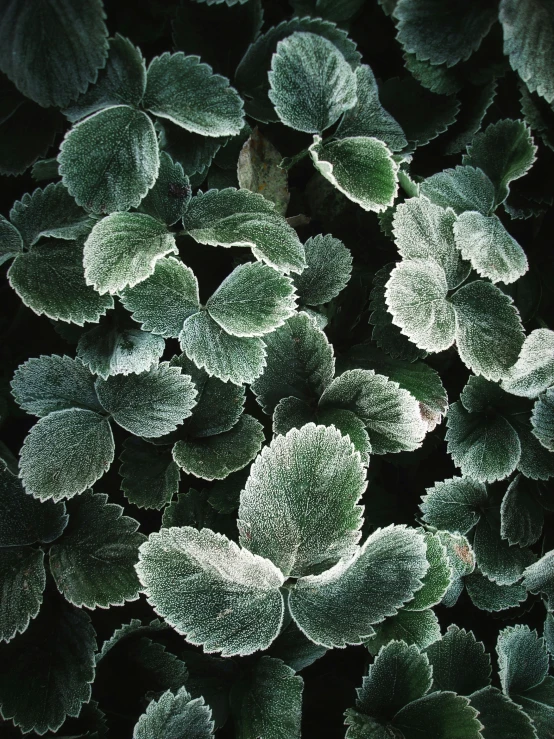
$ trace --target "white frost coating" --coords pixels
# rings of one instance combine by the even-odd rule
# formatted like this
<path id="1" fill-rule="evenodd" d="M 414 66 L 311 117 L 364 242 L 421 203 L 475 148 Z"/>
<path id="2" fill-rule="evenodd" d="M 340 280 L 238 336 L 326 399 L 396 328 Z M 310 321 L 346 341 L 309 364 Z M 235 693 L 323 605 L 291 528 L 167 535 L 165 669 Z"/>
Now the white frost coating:
<path id="1" fill-rule="evenodd" d="M 526 338 L 521 349 L 519 357 L 514 365 L 510 368 L 502 382 L 502 387 L 509 393 L 523 397 L 535 398 L 554 384 L 554 330 L 541 328 L 533 331 Z"/>

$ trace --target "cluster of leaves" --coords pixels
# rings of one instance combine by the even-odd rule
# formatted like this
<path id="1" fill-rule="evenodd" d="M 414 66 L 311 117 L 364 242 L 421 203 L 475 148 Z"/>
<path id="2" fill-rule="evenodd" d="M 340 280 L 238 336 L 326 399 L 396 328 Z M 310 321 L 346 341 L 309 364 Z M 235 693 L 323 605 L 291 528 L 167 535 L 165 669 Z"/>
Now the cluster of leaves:
<path id="1" fill-rule="evenodd" d="M 369 663 L 355 706 L 352 690 L 342 706 L 348 739 L 430 736 L 439 739 L 548 739 L 554 724 L 554 678 L 547 674 L 554 651 L 554 337 L 551 289 L 554 262 L 545 238 L 554 196 L 551 182 L 538 184 L 554 158 L 554 8 L 543 0 L 291 0 L 291 8 L 253 0 L 184 0 L 178 5 L 150 0 L 133 21 L 120 18 L 110 38 L 102 0 L 0 0 L 1 172 L 17 191 L 0 218 L 0 261 L 6 274 L 2 294 L 13 311 L 0 325 L 6 356 L 0 368 L 0 422 L 7 435 L 0 445 L 0 727 L 8 737 L 29 733 L 76 738 L 207 739 L 217 733 L 247 739 L 290 739 L 305 730 L 323 736 L 302 710 L 312 675 L 341 648 Z M 494 678 L 489 652 L 496 643 L 498 671 Z M 221 29 L 233 42 L 223 49 L 216 37 Z"/>

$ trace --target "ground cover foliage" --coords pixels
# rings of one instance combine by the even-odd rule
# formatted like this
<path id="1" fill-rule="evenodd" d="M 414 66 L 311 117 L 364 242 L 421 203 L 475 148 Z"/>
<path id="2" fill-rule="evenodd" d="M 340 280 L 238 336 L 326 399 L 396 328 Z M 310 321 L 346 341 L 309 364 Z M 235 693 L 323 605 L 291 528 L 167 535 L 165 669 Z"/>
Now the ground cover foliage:
<path id="1" fill-rule="evenodd" d="M 0 735 L 6 737 L 177 739 L 290 739 L 297 737 L 492 739 L 554 737 L 554 322 L 552 237 L 554 190 L 554 5 L 546 0 L 331 0 L 35 1 L 0 0 L 1 349 L 0 380 Z"/>

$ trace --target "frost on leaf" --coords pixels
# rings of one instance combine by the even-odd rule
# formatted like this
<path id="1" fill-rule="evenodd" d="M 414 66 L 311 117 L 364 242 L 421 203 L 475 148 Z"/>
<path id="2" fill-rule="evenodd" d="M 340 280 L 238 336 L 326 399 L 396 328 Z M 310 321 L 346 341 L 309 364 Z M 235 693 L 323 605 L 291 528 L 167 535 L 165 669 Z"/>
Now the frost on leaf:
<path id="1" fill-rule="evenodd" d="M 545 390 L 554 384 L 554 331 L 544 328 L 533 330 L 526 338 L 517 359 L 504 375 L 502 386 L 509 393 L 523 397 L 536 398 Z"/>

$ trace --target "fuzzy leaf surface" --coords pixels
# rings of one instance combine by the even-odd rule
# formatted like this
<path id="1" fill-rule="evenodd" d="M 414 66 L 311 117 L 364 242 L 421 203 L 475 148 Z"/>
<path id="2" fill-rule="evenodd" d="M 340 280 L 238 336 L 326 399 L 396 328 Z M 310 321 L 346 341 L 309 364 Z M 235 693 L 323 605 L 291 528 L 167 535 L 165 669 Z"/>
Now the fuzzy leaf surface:
<path id="1" fill-rule="evenodd" d="M 438 529 L 465 534 L 476 525 L 480 517 L 480 508 L 487 504 L 488 499 L 485 485 L 469 477 L 454 477 L 442 482 L 437 482 L 433 487 L 428 488 L 420 506 L 423 516 L 423 520 L 428 524 Z"/>
<path id="2" fill-rule="evenodd" d="M 538 398 L 534 406 L 531 418 L 531 423 L 533 428 L 532 432 L 535 436 L 546 449 L 552 452 L 554 451 L 554 388 L 551 388 Z"/>
<path id="3" fill-rule="evenodd" d="M 307 265 L 301 274 L 294 276 L 293 281 L 300 300 L 304 305 L 317 306 L 328 302 L 334 298 L 342 291 L 349 281 L 352 269 L 352 257 L 350 252 L 344 245 L 342 241 L 329 235 L 318 235 L 308 239 L 304 245 Z"/>
<path id="4" fill-rule="evenodd" d="M 206 705 L 202 697 L 193 699 L 184 686 L 174 695 L 168 690 L 157 700 L 152 700 L 147 707 L 146 712 L 141 715 L 133 731 L 133 739 L 149 739 L 154 736 L 158 739 L 210 739 L 213 735 L 213 725 L 211 709 Z"/>
<path id="5" fill-rule="evenodd" d="M 40 549 L 36 549 L 29 547 L 1 547 L 0 552 L 0 581 L 2 585 L 3 598 L 0 602 L 0 642 L 4 641 L 8 642 L 28 628 L 30 621 L 36 617 L 39 612 L 46 583 L 46 573 L 44 565 L 44 552 Z"/>
<path id="6" fill-rule="evenodd" d="M 147 371 L 157 364 L 165 348 L 165 343 L 162 337 L 134 328 L 119 327 L 108 318 L 80 336 L 77 346 L 77 355 L 81 362 L 88 367 L 90 372 L 98 375 L 104 379 L 112 375 L 122 375 L 137 374 Z"/>
<path id="7" fill-rule="evenodd" d="M 167 152 L 160 151 L 160 167 L 158 177 L 154 185 L 140 204 L 141 211 L 168 225 L 176 223 L 182 216 L 190 201 L 192 193 L 189 178 L 184 173 L 182 165 L 178 162 L 174 162 Z"/>
<path id="8" fill-rule="evenodd" d="M 170 448 L 158 447 L 132 436 L 125 440 L 120 460 L 121 488 L 127 500 L 140 508 L 160 509 L 169 503 L 174 495 L 178 493 L 180 475 L 178 465 L 173 461 Z"/>
<path id="9" fill-rule="evenodd" d="M 533 330 L 526 338 L 517 359 L 505 374 L 502 384 L 503 388 L 509 393 L 523 397 L 536 398 L 545 390 L 554 384 L 554 331 L 544 328 Z"/>
<path id="10" fill-rule="evenodd" d="M 453 169 L 446 169 L 424 180 L 420 186 L 420 192 L 432 202 L 445 208 L 450 207 L 458 214 L 468 211 L 475 211 L 487 216 L 491 214 L 494 207 L 495 195 L 494 186 L 488 177 L 481 169 L 467 165 L 457 167 Z"/>
<path id="11" fill-rule="evenodd" d="M 483 643 L 477 641 L 473 632 L 451 625 L 442 638 L 428 647 L 426 653 L 432 667 L 433 683 L 433 690 L 444 690 L 467 696 L 474 692 L 490 685 L 491 679 L 491 662 L 490 657 L 485 651 Z M 467 669 L 471 664 L 471 670 Z"/>

